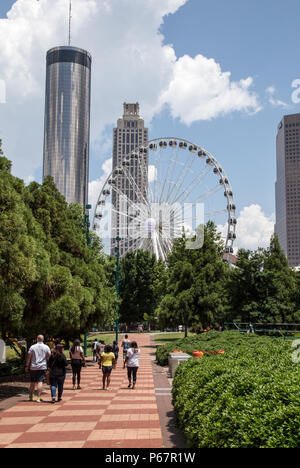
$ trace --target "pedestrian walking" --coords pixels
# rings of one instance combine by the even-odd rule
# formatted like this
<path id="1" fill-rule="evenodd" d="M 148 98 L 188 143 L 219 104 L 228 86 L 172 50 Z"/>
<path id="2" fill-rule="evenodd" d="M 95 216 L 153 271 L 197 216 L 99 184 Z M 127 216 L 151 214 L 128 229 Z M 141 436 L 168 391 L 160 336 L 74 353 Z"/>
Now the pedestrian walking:
<path id="1" fill-rule="evenodd" d="M 77 380 L 77 389 L 80 389 L 81 375 L 82 366 L 85 365 L 85 360 L 83 352 L 83 350 L 80 344 L 80 340 L 75 340 L 72 347 L 71 347 L 69 351 L 71 360 L 71 364 L 73 376 L 72 380 L 73 384 L 73 390 L 75 390 L 76 388 L 76 378 Z"/>
<path id="2" fill-rule="evenodd" d="M 115 358 L 115 354 L 112 351 L 112 347 L 108 345 L 106 347 L 105 345 L 104 353 L 101 354 L 101 359 L 99 363 L 99 367 L 102 368 L 103 377 L 102 382 L 103 380 L 103 390 L 107 389 L 108 390 L 110 385 L 111 373 L 113 368 L 115 369 L 116 362 Z"/>
<path id="3" fill-rule="evenodd" d="M 64 348 L 62 344 L 57 344 L 55 348 L 52 351 L 49 361 L 50 381 L 51 391 L 52 403 L 56 403 L 56 394 L 58 390 L 58 402 L 62 401 L 62 397 L 66 375 L 66 368 L 68 364 L 66 357 L 64 354 Z"/>
<path id="4" fill-rule="evenodd" d="M 118 358 L 119 354 L 119 347 L 116 341 L 114 341 L 113 343 L 112 350 L 113 354 L 114 352 L 115 358 L 115 364 L 117 365 Z"/>
<path id="5" fill-rule="evenodd" d="M 97 351 L 99 344 L 97 339 L 95 339 L 92 345 L 93 357 L 93 362 L 97 362 Z"/>
<path id="6" fill-rule="evenodd" d="M 51 354 L 50 348 L 44 344 L 44 336 L 40 334 L 37 338 L 37 343 L 30 347 L 27 358 L 25 370 L 26 372 L 30 372 L 30 379 L 29 400 L 33 402 L 35 387 L 37 385 L 37 401 L 39 404 L 42 400 L 41 397 L 43 388 L 43 384 L 46 380 L 47 366 L 47 360 L 50 358 Z"/>
<path id="7" fill-rule="evenodd" d="M 131 384 L 132 385 L 132 389 L 135 389 L 137 377 L 137 373 L 139 368 L 139 364 L 140 350 L 138 347 L 137 343 L 134 341 L 130 344 L 130 348 L 128 349 L 126 358 L 124 364 L 124 369 L 127 364 L 128 379 L 129 383 L 128 388 L 131 388 Z"/>
<path id="8" fill-rule="evenodd" d="M 130 346 L 130 340 L 128 339 L 128 335 L 126 334 L 123 340 L 121 345 L 123 348 L 123 360 L 125 365 L 125 361 L 127 356 L 127 351 L 129 350 Z"/>
<path id="9" fill-rule="evenodd" d="M 105 342 L 102 340 L 101 339 L 97 347 L 97 356 L 99 363 L 100 361 L 102 353 L 103 354 L 105 347 Z"/>

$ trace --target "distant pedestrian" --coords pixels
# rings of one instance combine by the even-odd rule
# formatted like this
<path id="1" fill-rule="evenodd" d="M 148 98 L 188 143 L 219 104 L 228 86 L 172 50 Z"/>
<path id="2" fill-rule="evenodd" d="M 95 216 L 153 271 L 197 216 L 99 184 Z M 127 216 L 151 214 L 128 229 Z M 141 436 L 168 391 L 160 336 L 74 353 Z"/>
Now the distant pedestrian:
<path id="1" fill-rule="evenodd" d="M 52 351 L 49 361 L 50 381 L 51 391 L 52 403 L 55 403 L 57 390 L 58 390 L 58 402 L 62 401 L 62 397 L 66 375 L 66 368 L 68 364 L 66 357 L 64 354 L 64 348 L 62 344 L 57 344 L 55 348 Z"/>
<path id="2" fill-rule="evenodd" d="M 47 361 L 50 357 L 51 353 L 50 348 L 44 344 L 44 336 L 40 334 L 37 338 L 37 343 L 30 348 L 28 354 L 25 370 L 26 372 L 30 372 L 30 378 L 31 382 L 29 392 L 29 400 L 33 401 L 35 386 L 37 384 L 37 401 L 38 403 L 42 401 L 41 396 L 43 388 L 43 384 L 46 380 L 47 366 Z"/>
<path id="3" fill-rule="evenodd" d="M 127 356 L 127 352 L 130 347 L 130 340 L 128 339 L 128 335 L 126 334 L 123 340 L 121 345 L 123 348 L 123 359 L 125 364 L 125 360 Z"/>
<path id="4" fill-rule="evenodd" d="M 116 367 L 115 366 L 116 361 L 114 353 L 112 351 L 112 347 L 108 345 L 105 348 L 104 353 L 102 353 L 101 358 L 99 365 L 100 368 L 102 368 L 103 378 L 102 380 L 103 384 L 103 390 L 107 389 L 108 390 L 110 385 L 110 381 L 112 369 Z"/>
<path id="5" fill-rule="evenodd" d="M 60 344 L 61 344 L 61 342 L 60 338 L 55 338 L 54 341 L 54 347 L 55 347 Z"/>
<path id="6" fill-rule="evenodd" d="M 72 380 L 73 384 L 73 390 L 75 390 L 76 388 L 76 378 L 77 380 L 77 389 L 80 389 L 81 375 L 82 366 L 85 365 L 85 360 L 83 352 L 83 350 L 80 344 L 80 340 L 75 340 L 72 347 L 71 347 L 69 351 L 71 360 L 71 364 L 73 376 Z"/>
<path id="7" fill-rule="evenodd" d="M 97 347 L 97 356 L 99 363 L 100 361 L 101 355 L 103 354 L 105 347 L 105 342 L 102 340 L 101 339 Z"/>
<path id="8" fill-rule="evenodd" d="M 140 350 L 138 347 L 137 343 L 134 341 L 130 344 L 130 348 L 128 349 L 126 358 L 124 364 L 124 369 L 127 364 L 128 379 L 129 383 L 128 388 L 131 388 L 131 384 L 132 385 L 132 389 L 135 389 L 137 377 L 137 373 L 139 368 L 139 364 Z"/>
<path id="9" fill-rule="evenodd" d="M 117 365 L 118 358 L 119 354 L 119 347 L 116 341 L 114 341 L 113 343 L 112 350 L 113 354 L 114 352 L 116 364 Z"/>
<path id="10" fill-rule="evenodd" d="M 97 362 L 97 349 L 99 345 L 98 341 L 99 340 L 95 339 L 92 345 L 93 357 L 93 361 L 96 362 Z"/>

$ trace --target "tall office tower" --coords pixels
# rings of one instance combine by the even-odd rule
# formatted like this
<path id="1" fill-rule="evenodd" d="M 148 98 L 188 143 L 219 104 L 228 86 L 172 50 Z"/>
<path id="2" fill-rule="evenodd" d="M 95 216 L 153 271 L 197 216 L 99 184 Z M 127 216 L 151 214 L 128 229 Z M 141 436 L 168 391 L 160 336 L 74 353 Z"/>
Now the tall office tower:
<path id="1" fill-rule="evenodd" d="M 139 103 L 132 104 L 124 103 L 124 110 L 123 117 L 118 120 L 117 127 L 113 131 L 113 171 L 117 168 L 122 168 L 122 162 L 126 156 L 139 147 L 144 147 L 144 152 L 139 152 L 139 157 L 131 161 L 130 165 L 126 170 L 134 180 L 134 186 L 137 190 L 133 190 L 132 184 L 128 184 L 128 175 L 125 174 L 117 178 L 116 185 L 118 192 L 112 191 L 112 202 L 114 209 L 114 213 L 112 217 L 112 230 L 111 253 L 115 256 L 116 238 L 119 237 L 122 239 L 120 246 L 120 256 L 125 255 L 128 250 L 134 250 L 138 247 L 135 242 L 130 236 L 128 229 L 128 225 L 131 219 L 130 214 L 126 214 L 126 198 L 137 203 L 143 203 L 148 196 L 148 153 L 147 149 L 148 143 L 148 130 L 144 125 L 144 121 L 139 114 Z M 142 165 L 145 170 L 141 171 L 137 169 L 141 163 L 141 158 L 143 158 Z"/>
<path id="2" fill-rule="evenodd" d="M 276 193 L 276 220 L 275 231 L 279 238 L 280 243 L 288 259 L 290 266 L 300 266 L 300 114 L 286 115 L 279 124 L 277 138 L 277 170 Z"/>
<path id="3" fill-rule="evenodd" d="M 90 131 L 90 105 L 91 83 L 91 55 L 83 49 L 67 46 L 54 48 L 48 51 L 47 57 L 45 116 L 44 141 L 44 154 L 43 177 L 52 176 L 58 189 L 65 197 L 68 203 L 76 202 L 81 204 L 85 207 L 88 202 L 89 145 Z"/>

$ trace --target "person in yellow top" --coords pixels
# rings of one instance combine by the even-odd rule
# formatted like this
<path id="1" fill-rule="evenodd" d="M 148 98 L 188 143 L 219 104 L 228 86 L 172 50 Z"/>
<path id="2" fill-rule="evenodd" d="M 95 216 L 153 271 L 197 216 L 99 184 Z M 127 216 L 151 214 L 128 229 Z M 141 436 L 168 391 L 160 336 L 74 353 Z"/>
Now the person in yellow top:
<path id="1" fill-rule="evenodd" d="M 112 351 L 112 347 L 108 345 L 106 347 L 105 345 L 104 353 L 101 354 L 101 358 L 99 362 L 99 367 L 101 368 L 102 366 L 103 380 L 103 390 L 108 390 L 110 385 L 110 378 L 113 367 L 115 370 L 115 365 L 116 361 L 114 353 Z"/>

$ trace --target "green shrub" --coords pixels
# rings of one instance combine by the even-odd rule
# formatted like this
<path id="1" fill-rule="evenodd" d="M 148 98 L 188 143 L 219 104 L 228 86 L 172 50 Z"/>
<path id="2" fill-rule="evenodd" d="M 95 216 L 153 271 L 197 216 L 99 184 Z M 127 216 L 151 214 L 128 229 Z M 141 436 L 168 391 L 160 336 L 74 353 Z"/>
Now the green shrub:
<path id="1" fill-rule="evenodd" d="M 168 364 L 168 357 L 169 353 L 177 349 L 192 354 L 192 352 L 197 350 L 202 351 L 217 351 L 222 350 L 235 352 L 241 349 L 250 347 L 255 348 L 257 343 L 269 342 L 270 338 L 266 337 L 260 337 L 257 335 L 248 335 L 240 333 L 236 331 L 227 331 L 223 332 L 212 331 L 199 335 L 194 335 L 190 337 L 181 339 L 172 343 L 168 343 L 162 346 L 158 346 L 156 355 L 158 363 L 163 366 Z"/>
<path id="2" fill-rule="evenodd" d="M 222 344 L 226 351 L 226 355 L 206 357 L 200 360 L 192 359 L 180 365 L 177 370 L 173 385 L 173 401 L 180 427 L 183 431 L 190 447 L 209 448 L 300 448 L 300 366 L 293 363 L 291 356 L 292 351 L 290 343 L 266 337 L 246 336 L 233 332 L 225 332 L 217 337 L 213 331 L 200 341 L 205 344 L 204 350 Z"/>
<path id="3" fill-rule="evenodd" d="M 0 377 L 3 377 L 16 375 L 20 375 L 24 373 L 24 364 L 23 364 L 21 359 L 12 359 L 3 364 L 0 364 Z"/>

